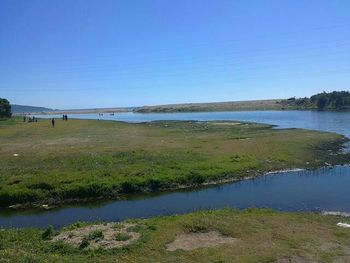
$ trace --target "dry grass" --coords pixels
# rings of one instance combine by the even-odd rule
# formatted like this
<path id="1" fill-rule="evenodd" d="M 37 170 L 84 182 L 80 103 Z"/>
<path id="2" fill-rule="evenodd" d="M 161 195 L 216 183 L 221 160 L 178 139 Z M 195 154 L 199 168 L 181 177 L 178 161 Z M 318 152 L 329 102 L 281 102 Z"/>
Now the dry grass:
<path id="1" fill-rule="evenodd" d="M 188 251 L 200 248 L 213 247 L 219 245 L 226 244 L 230 244 L 239 242 L 239 240 L 231 237 L 226 237 L 216 231 L 211 231 L 204 233 L 187 233 L 176 236 L 175 240 L 167 245 L 167 251 L 175 251 L 179 249 Z"/>

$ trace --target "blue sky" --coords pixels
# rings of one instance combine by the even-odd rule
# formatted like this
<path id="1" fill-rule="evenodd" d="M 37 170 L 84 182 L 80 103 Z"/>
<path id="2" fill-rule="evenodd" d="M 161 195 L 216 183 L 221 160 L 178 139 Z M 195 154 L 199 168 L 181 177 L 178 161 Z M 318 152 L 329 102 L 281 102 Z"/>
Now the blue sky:
<path id="1" fill-rule="evenodd" d="M 318 92 L 350 89 L 350 0 L 344 0 L 210 0 L 53 0 L 47 1 L 35 0 L 0 0 L 0 97 L 7 97 L 12 103 L 63 108 L 78 108 L 151 105 L 156 104 L 244 100 L 308 96 Z"/>

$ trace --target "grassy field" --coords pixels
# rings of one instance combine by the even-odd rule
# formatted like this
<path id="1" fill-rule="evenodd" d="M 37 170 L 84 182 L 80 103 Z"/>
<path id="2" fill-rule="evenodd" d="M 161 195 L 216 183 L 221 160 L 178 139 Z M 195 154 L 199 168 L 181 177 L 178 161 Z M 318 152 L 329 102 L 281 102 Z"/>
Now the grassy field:
<path id="1" fill-rule="evenodd" d="M 49 241 L 51 230 L 29 229 L 13 229 L 0 231 L 0 262 L 133 262 L 264 262 L 278 262 L 282 263 L 291 262 L 350 262 L 350 229 L 342 228 L 335 225 L 339 222 L 349 222 L 349 219 L 332 216 L 323 216 L 318 214 L 290 213 L 282 213 L 269 210 L 250 209 L 241 211 L 228 209 L 214 211 L 204 211 L 183 215 L 160 217 L 144 220 L 133 220 L 128 222 L 136 225 L 132 230 L 140 233 L 140 239 L 122 248 L 92 250 L 84 248 L 84 246 L 74 247 L 62 241 Z M 224 237 L 236 240 L 227 244 L 217 244 L 217 240 L 213 239 L 210 247 L 190 250 L 178 249 L 174 251 L 167 250 L 168 245 L 181 235 L 193 236 L 197 233 L 206 233 L 215 231 Z M 77 230 L 86 224 L 77 223 L 58 231 Z M 91 239 L 96 237 L 103 239 L 103 233 L 95 231 L 87 235 Z"/>
<path id="2" fill-rule="evenodd" d="M 284 130 L 275 130 L 266 125 L 229 122 L 183 122 L 167 121 L 137 124 L 92 120 L 82 120 L 56 121 L 56 127 L 52 128 L 50 120 L 41 120 L 37 123 L 23 123 L 21 117 L 5 121 L 0 121 L 0 206 L 4 207 L 16 204 L 36 205 L 41 204 L 55 204 L 75 199 L 116 198 L 121 195 L 144 191 L 149 191 L 176 188 L 183 186 L 196 186 L 204 183 L 228 179 L 238 179 L 262 174 L 267 171 L 284 169 L 322 166 L 326 162 L 333 164 L 349 161 L 349 154 L 340 156 L 336 154 L 345 138 L 336 134 L 294 129 Z"/>

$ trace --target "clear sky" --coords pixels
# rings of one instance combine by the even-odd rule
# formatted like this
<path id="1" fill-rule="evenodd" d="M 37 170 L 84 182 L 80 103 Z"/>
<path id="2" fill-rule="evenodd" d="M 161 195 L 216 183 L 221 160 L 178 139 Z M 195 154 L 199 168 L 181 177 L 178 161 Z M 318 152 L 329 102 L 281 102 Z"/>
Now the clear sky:
<path id="1" fill-rule="evenodd" d="M 60 108 L 78 108 L 151 105 L 156 104 L 243 100 L 308 96 L 318 92 L 350 89 L 350 0 L 158 0 L 0 0 L 0 97 L 8 98 L 12 103 Z"/>

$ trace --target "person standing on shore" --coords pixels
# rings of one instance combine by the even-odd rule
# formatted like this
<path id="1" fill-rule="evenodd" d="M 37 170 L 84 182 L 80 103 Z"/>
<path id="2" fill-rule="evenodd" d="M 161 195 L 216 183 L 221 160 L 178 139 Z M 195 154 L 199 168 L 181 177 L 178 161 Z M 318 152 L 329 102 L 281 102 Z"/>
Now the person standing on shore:
<path id="1" fill-rule="evenodd" d="M 56 126 L 55 125 L 55 120 L 56 119 L 52 118 L 51 123 L 52 123 L 52 127 Z"/>

